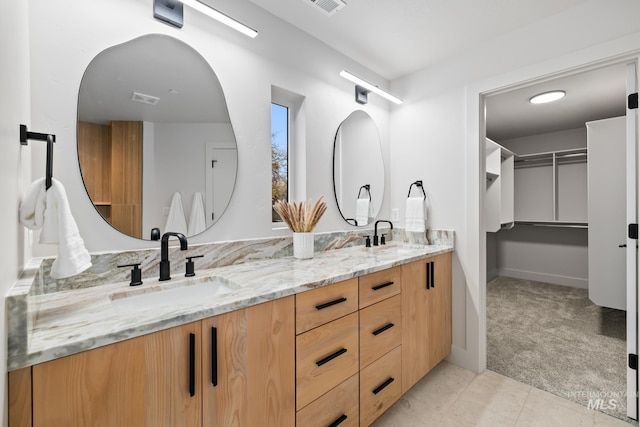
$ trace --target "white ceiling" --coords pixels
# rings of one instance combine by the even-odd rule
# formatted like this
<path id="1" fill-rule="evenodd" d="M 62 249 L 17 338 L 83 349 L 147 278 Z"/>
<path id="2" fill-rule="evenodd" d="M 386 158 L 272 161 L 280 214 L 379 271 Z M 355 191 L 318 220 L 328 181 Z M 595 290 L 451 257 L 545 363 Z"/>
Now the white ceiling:
<path id="1" fill-rule="evenodd" d="M 345 0 L 346 6 L 329 17 L 309 0 L 248 0 L 323 42 L 382 76 L 390 80 L 418 71 L 436 63 L 461 54 L 493 39 L 534 22 L 578 6 L 585 0 Z M 492 97 L 487 99 L 487 133 L 489 137 L 501 140 L 580 127 L 587 121 L 624 114 L 625 83 L 624 66 L 619 66 L 537 84 Z M 564 89 L 568 96 L 558 103 L 533 106 L 527 102 L 531 96 L 549 89 Z"/>
<path id="2" fill-rule="evenodd" d="M 325 16 L 317 6 L 310 6 L 311 0 L 249 0 L 253 3 L 318 39 L 389 80 L 409 74 L 484 43 L 495 37 L 525 26 L 530 23 L 563 12 L 587 0 L 351 0 L 345 0 L 346 6 L 331 16 Z"/>
<path id="3" fill-rule="evenodd" d="M 486 98 L 486 114 L 487 136 L 497 142 L 519 137 L 584 127 L 587 121 L 620 116 L 626 114 L 626 64 L 618 64 L 538 83 Z M 566 96 L 562 99 L 553 103 L 535 105 L 527 102 L 532 96 L 552 90 L 565 90 Z"/>

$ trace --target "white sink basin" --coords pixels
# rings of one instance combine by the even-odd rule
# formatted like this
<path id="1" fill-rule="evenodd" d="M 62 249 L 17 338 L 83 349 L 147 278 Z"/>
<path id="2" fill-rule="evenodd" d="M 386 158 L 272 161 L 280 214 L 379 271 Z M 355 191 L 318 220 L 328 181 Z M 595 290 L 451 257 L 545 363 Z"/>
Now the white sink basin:
<path id="1" fill-rule="evenodd" d="M 201 304 L 236 290 L 238 286 L 221 277 L 212 276 L 164 284 L 159 283 L 154 286 L 144 288 L 144 284 L 138 289 L 115 293 L 110 295 L 111 305 L 118 314 L 127 314 L 153 310 Z"/>

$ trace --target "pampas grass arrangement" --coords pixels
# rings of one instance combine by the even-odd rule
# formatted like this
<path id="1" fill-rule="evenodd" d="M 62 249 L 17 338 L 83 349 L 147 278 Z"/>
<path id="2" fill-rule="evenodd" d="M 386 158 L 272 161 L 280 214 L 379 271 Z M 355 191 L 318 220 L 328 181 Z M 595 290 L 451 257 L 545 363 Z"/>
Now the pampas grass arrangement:
<path id="1" fill-rule="evenodd" d="M 293 232 L 312 232 L 325 212 L 327 208 L 322 195 L 313 205 L 310 200 L 302 202 L 278 200 L 273 206 L 274 209 Z"/>

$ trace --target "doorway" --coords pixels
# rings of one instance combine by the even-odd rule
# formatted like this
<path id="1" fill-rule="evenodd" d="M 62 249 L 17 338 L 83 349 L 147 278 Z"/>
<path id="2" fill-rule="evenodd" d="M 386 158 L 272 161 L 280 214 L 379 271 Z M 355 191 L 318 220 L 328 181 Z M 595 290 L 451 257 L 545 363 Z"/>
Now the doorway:
<path id="1" fill-rule="evenodd" d="M 499 145 L 503 159 L 513 156 L 512 185 L 513 192 L 511 216 L 504 217 L 504 209 L 492 209 L 503 214 L 496 229 L 488 229 L 486 236 L 486 297 L 487 365 L 489 369 L 617 417 L 626 419 L 627 380 L 626 305 L 607 307 L 596 304 L 589 283 L 589 272 L 593 262 L 589 257 L 589 228 L 587 128 L 584 123 L 624 116 L 626 111 L 627 62 L 622 62 L 599 67 L 486 94 L 486 137 Z M 565 90 L 567 98 L 549 106 L 530 105 L 528 101 L 533 95 L 557 89 Z M 486 158 L 487 192 L 500 177 L 500 170 L 489 172 L 489 157 Z M 485 223 L 491 215 L 487 209 L 494 199 L 485 196 Z M 637 414 L 634 403 L 628 414 Z M 631 322 L 636 323 L 634 306 Z M 617 249 L 624 260 L 624 249 Z M 606 350 L 597 354 L 594 347 Z M 626 287 L 624 281 L 615 285 Z M 620 244 L 626 241 L 623 233 Z M 501 186 L 509 189 L 509 182 Z"/>

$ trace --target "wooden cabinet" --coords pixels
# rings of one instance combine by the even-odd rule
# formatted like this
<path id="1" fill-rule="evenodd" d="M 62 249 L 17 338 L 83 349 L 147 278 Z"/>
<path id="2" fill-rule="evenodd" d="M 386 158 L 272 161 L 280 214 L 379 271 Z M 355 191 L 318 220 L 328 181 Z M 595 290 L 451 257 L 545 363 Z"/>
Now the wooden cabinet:
<path id="1" fill-rule="evenodd" d="M 12 406 L 12 426 L 140 427 L 251 426 L 293 427 L 295 423 L 294 297 L 287 297 L 77 354 L 27 368 L 11 376 L 17 383 L 12 386 L 12 390 L 26 390 Z M 28 405 L 31 396 L 33 423 L 26 419 L 24 407 Z M 32 390 L 24 389 L 32 382 Z"/>
<path id="2" fill-rule="evenodd" d="M 287 297 L 203 320 L 202 325 L 203 357 L 202 361 L 203 383 L 203 426 L 256 426 L 293 427 L 295 423 L 295 393 L 294 324 L 293 319 L 294 297 Z"/>
<path id="3" fill-rule="evenodd" d="M 190 377 L 190 370 L 196 368 L 200 362 L 199 321 L 37 365 L 32 368 L 33 427 L 106 426 L 201 426 L 201 399 L 199 391 L 200 382 L 197 376 Z M 190 352 L 191 340 L 193 340 L 193 352 Z"/>
<path id="4" fill-rule="evenodd" d="M 369 426 L 407 390 L 448 354 L 451 348 L 451 253 L 368 275 L 99 348 L 9 373 L 9 418 L 11 427 L 81 427 L 272 426 L 276 427 Z"/>
<path id="5" fill-rule="evenodd" d="M 409 389 L 445 357 L 451 351 L 451 273 L 452 269 L 450 252 L 435 257 L 407 264 L 402 266 L 402 384 L 403 393 Z"/>

